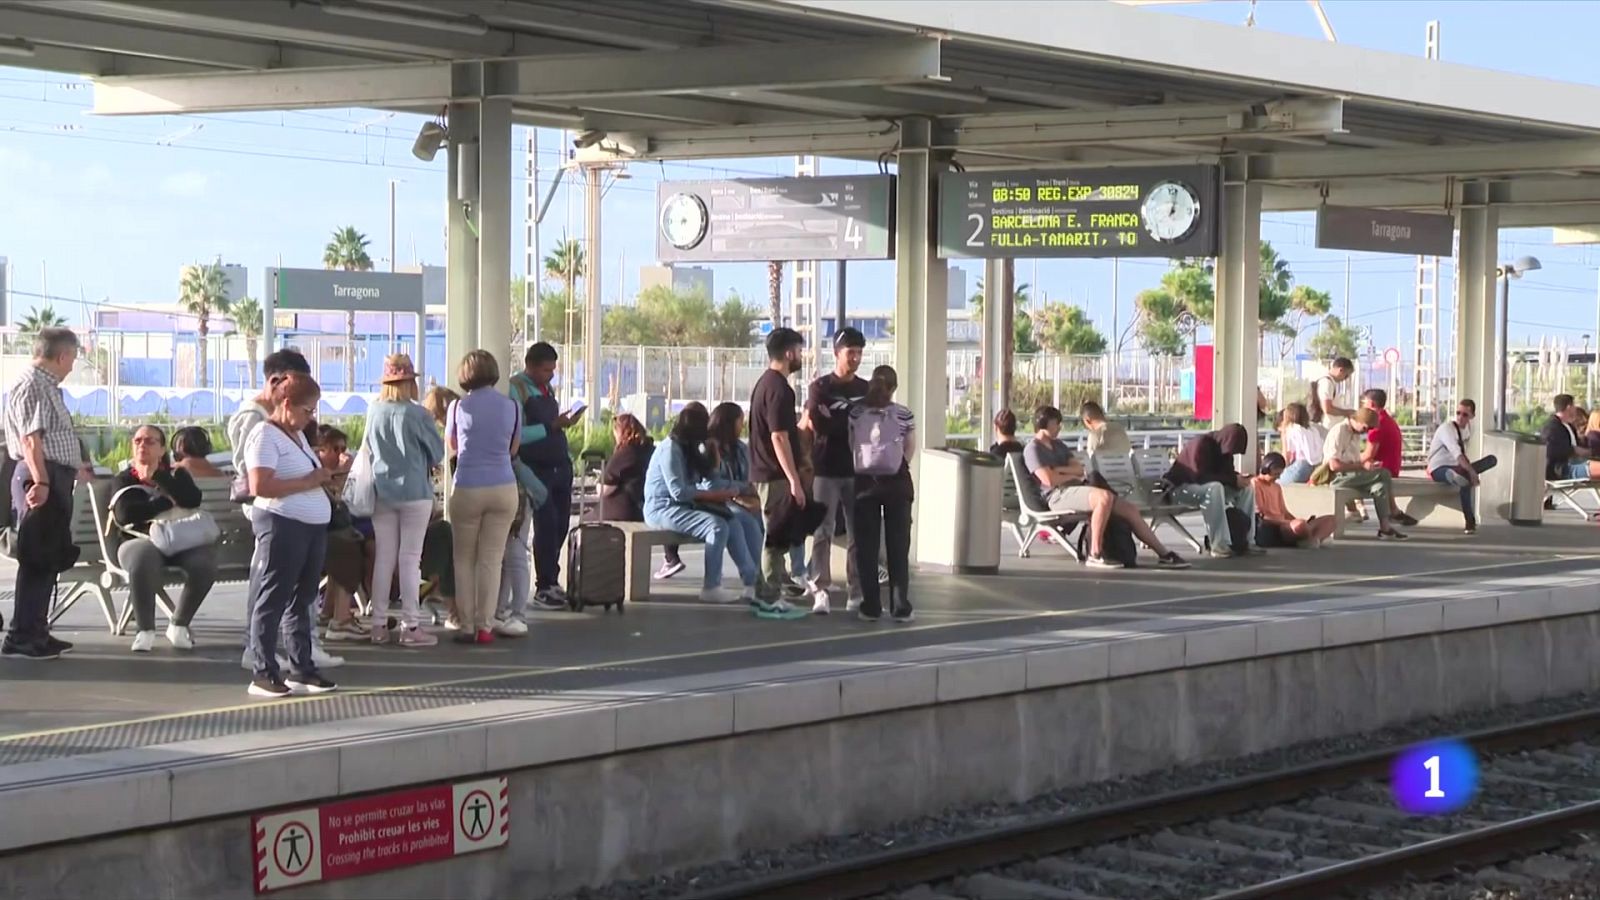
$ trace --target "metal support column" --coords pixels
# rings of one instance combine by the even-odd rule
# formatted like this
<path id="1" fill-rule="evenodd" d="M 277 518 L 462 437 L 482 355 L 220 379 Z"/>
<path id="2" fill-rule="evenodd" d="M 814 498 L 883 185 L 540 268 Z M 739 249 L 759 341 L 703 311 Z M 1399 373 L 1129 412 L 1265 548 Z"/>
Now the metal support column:
<path id="1" fill-rule="evenodd" d="M 542 271 L 542 262 L 539 251 L 538 146 L 536 126 L 526 126 L 526 150 L 525 269 L 525 322 L 516 324 L 524 329 L 524 343 L 531 344 L 542 339 L 542 328 L 539 289 Z"/>
<path id="2" fill-rule="evenodd" d="M 1470 398 L 1477 402 L 1479 427 L 1473 429 L 1469 455 L 1475 459 L 1482 454 L 1481 434 L 1495 419 L 1499 402 L 1494 387 L 1498 365 L 1495 355 L 1496 337 L 1496 274 L 1498 247 L 1498 210 L 1481 204 L 1483 184 L 1468 185 L 1468 202 L 1459 215 L 1460 244 L 1457 270 L 1456 335 L 1455 358 L 1457 399 Z"/>
<path id="3" fill-rule="evenodd" d="M 586 233 L 584 257 L 586 266 L 583 344 L 583 374 L 587 407 L 586 418 L 591 426 L 599 422 L 603 364 L 601 360 L 602 282 L 602 222 L 603 168 L 595 166 L 585 167 L 585 229 Z"/>
<path id="4" fill-rule="evenodd" d="M 1216 269 L 1216 296 L 1214 329 L 1213 426 L 1242 423 L 1249 435 L 1243 471 L 1252 471 L 1256 445 L 1259 326 L 1260 216 L 1262 196 L 1261 185 L 1248 182 L 1245 158 L 1227 161 L 1221 208 L 1221 244 Z"/>
<path id="5" fill-rule="evenodd" d="M 513 334 L 510 318 L 510 299 L 512 130 L 510 101 L 501 99 L 484 99 L 480 105 L 479 176 L 478 310 L 477 345 L 489 351 L 499 360 L 501 373 L 500 390 L 509 391 L 509 377 L 521 368 L 521 356 L 512 344 Z"/>
<path id="6" fill-rule="evenodd" d="M 457 368 L 465 355 L 477 346 L 478 334 L 478 254 L 475 218 L 478 212 L 478 105 L 457 103 L 449 106 L 448 119 L 450 132 L 447 153 L 447 219 L 446 358 L 438 382 L 455 389 Z"/>
<path id="7" fill-rule="evenodd" d="M 1004 385 L 1007 368 L 1005 357 L 1006 340 L 1010 335 L 1009 323 L 1003 319 L 1004 310 L 1001 298 L 1004 280 L 1004 261 L 997 259 L 985 260 L 981 330 L 981 357 L 983 369 L 980 432 L 980 449 L 988 446 L 996 440 L 993 422 L 994 416 L 1005 406 Z"/>
<path id="8" fill-rule="evenodd" d="M 819 264 L 813 260 L 799 260 L 790 262 L 791 291 L 790 296 L 790 325 L 805 338 L 810 349 L 813 372 L 802 376 L 806 381 L 832 367 L 824 365 L 824 348 L 826 343 L 822 332 L 820 316 Z M 797 156 L 795 160 L 795 176 L 800 177 L 816 177 L 819 173 L 819 158 L 815 156 Z M 835 328 L 844 327 L 841 321 Z"/>
<path id="9" fill-rule="evenodd" d="M 947 335 L 948 264 L 938 256 L 933 215 L 937 207 L 937 174 L 947 163 L 932 152 L 932 121 L 916 117 L 903 120 L 897 166 L 895 360 L 899 376 L 898 400 L 913 411 L 919 433 L 918 445 L 927 449 L 945 445 L 945 422 L 948 396 Z M 920 485 L 920 456 L 912 470 Z M 913 524 L 913 554 L 915 559 L 918 532 Z"/>

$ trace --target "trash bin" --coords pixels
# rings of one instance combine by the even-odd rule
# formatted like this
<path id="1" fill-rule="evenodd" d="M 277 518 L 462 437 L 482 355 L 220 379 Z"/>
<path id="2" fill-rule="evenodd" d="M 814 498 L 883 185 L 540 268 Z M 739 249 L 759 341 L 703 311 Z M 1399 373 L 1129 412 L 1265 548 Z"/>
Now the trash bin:
<path id="1" fill-rule="evenodd" d="M 1541 525 L 1545 492 L 1545 446 L 1538 437 L 1514 432 L 1486 432 L 1483 436 L 1483 453 L 1497 457 L 1497 466 L 1481 476 L 1478 502 L 1482 521 L 1496 517 L 1517 525 Z"/>
<path id="2" fill-rule="evenodd" d="M 914 516 L 917 526 L 918 565 L 938 571 L 962 574 L 993 574 L 999 571 L 1003 465 L 998 458 L 988 453 L 960 448 L 943 447 L 923 451 Z"/>

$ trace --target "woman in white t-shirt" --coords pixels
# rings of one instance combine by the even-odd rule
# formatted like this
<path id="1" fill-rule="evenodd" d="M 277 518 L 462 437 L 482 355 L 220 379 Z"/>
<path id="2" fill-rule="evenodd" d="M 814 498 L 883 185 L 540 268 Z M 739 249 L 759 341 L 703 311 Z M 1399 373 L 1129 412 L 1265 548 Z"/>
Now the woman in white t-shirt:
<path id="1" fill-rule="evenodd" d="M 313 607 L 325 559 L 327 530 L 332 506 L 324 487 L 333 476 L 320 462 L 302 433 L 314 418 L 321 390 L 311 376 L 294 372 L 272 388 L 272 410 L 266 422 L 252 431 L 244 455 L 256 513 L 254 521 L 258 594 L 251 613 L 252 645 L 256 654 L 254 678 L 247 692 L 254 696 L 278 698 L 297 693 L 326 693 L 337 686 L 319 673 L 312 656 Z M 276 659 L 280 621 L 290 641 L 291 673 L 285 678 Z"/>
<path id="2" fill-rule="evenodd" d="M 1291 403 L 1284 409 L 1280 426 L 1285 454 L 1289 464 L 1280 477 L 1280 482 L 1293 484 L 1308 482 L 1312 472 L 1322 461 L 1326 432 L 1321 426 L 1310 421 L 1309 411 L 1304 403 Z"/>

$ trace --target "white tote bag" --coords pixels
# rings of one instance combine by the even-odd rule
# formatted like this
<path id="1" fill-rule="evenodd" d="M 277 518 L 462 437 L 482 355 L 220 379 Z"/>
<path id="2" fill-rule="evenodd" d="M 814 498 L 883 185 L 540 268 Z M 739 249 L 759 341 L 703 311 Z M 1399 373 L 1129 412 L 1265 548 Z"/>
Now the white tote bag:
<path id="1" fill-rule="evenodd" d="M 347 505 L 352 516 L 358 518 L 366 518 L 374 515 L 376 496 L 371 452 L 364 439 L 363 445 L 352 464 L 344 489 L 343 498 Z"/>
<path id="2" fill-rule="evenodd" d="M 124 525 L 122 530 L 132 537 L 147 537 L 161 553 L 169 557 L 200 546 L 216 544 L 220 538 L 220 530 L 212 516 L 203 510 L 175 506 L 157 515 L 149 522 L 148 535 Z M 119 490 L 112 497 L 109 505 L 113 510 L 118 498 L 128 491 L 139 490 L 155 496 L 160 492 L 142 485 L 130 485 Z"/>

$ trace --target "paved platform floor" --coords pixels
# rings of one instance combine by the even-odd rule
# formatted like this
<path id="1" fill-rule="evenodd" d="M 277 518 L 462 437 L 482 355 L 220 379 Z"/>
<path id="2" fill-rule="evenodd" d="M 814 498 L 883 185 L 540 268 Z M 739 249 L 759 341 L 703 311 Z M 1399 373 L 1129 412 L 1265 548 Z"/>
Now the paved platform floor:
<path id="1" fill-rule="evenodd" d="M 584 691 L 656 679 L 1007 637 L 1071 627 L 1103 627 L 1137 634 L 1140 621 L 1186 614 L 1222 624 L 1248 620 L 1252 608 L 1419 589 L 1442 597 L 1484 580 L 1592 569 L 1600 542 L 1596 526 L 1559 516 L 1540 528 L 1487 527 L 1476 537 L 1420 528 L 1408 544 L 1380 543 L 1366 531 L 1323 551 L 1281 551 L 1239 560 L 1194 559 L 1193 570 L 1092 571 L 1081 568 L 1059 549 L 1044 547 L 1023 561 L 1007 539 L 1000 574 L 988 577 L 915 575 L 912 593 L 918 614 L 915 624 L 867 623 L 843 615 L 843 597 L 837 595 L 834 615 L 789 621 L 758 620 L 741 606 L 721 607 L 698 603 L 699 555 L 685 550 L 689 570 L 659 587 L 655 600 L 631 606 L 626 614 L 535 613 L 527 638 L 498 641 L 490 647 L 439 646 L 421 651 L 357 644 L 330 645 L 350 662 L 332 673 L 343 691 L 312 702 L 252 701 L 244 694 L 248 675 L 239 667 L 244 587 L 227 584 L 216 589 L 193 626 L 199 648 L 182 654 L 159 639 L 155 653 L 137 656 L 128 651 L 129 638 L 111 638 L 91 600 L 83 601 L 59 623 L 57 634 L 77 643 L 77 651 L 55 663 L 0 660 L 0 765 L 435 708 L 544 695 L 580 698 Z M 10 584 L 10 569 L 3 568 L 0 584 Z M 8 593 L 0 608 L 10 615 Z"/>

